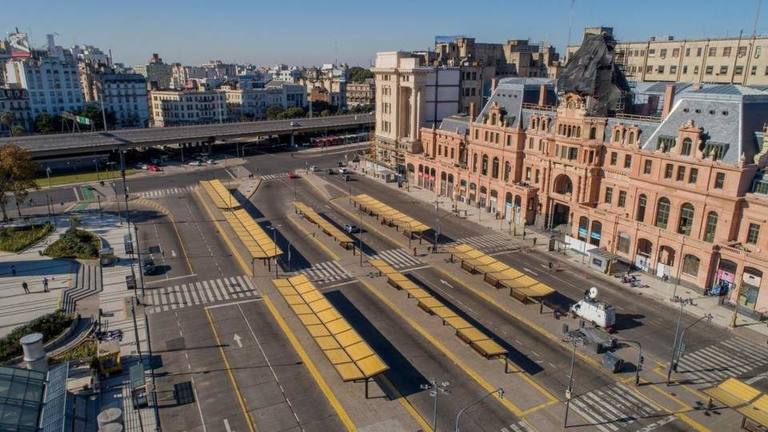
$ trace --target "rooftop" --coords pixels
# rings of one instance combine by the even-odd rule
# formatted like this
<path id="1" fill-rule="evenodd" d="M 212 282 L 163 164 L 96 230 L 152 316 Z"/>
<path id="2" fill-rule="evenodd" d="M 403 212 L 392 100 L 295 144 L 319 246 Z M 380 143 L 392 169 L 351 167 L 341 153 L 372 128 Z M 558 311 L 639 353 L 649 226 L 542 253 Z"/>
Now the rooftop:
<path id="1" fill-rule="evenodd" d="M 45 384 L 45 373 L 36 371 L 11 367 L 0 367 L 0 430 L 24 432 L 36 432 L 42 403 Z"/>

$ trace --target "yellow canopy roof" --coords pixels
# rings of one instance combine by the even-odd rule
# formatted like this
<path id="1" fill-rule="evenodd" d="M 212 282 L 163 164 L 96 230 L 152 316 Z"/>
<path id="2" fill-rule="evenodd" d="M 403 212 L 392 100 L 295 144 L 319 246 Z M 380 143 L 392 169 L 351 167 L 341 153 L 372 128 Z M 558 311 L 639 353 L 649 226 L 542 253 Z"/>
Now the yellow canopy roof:
<path id="1" fill-rule="evenodd" d="M 221 209 L 231 209 L 240 208 L 240 204 L 237 199 L 233 196 L 220 180 L 217 179 L 209 181 L 200 181 L 200 184 L 207 193 L 217 207 Z"/>
<path id="2" fill-rule="evenodd" d="M 399 227 L 411 232 L 423 232 L 431 229 L 427 225 L 397 210 L 366 194 L 361 194 L 350 197 L 351 199 L 364 208 L 373 213 L 390 221 Z"/>
<path id="3" fill-rule="evenodd" d="M 322 230 L 342 244 L 347 243 L 354 243 L 353 239 L 319 214 L 313 209 L 307 205 L 296 200 L 293 204 L 297 211 L 304 215 L 305 218 L 318 225 Z"/>
<path id="4" fill-rule="evenodd" d="M 224 212 L 225 219 L 249 252 L 252 257 L 261 259 L 274 257 L 282 254 L 282 250 L 275 244 L 273 240 L 258 224 L 250 215 L 246 210 L 240 209 L 229 212 Z"/>

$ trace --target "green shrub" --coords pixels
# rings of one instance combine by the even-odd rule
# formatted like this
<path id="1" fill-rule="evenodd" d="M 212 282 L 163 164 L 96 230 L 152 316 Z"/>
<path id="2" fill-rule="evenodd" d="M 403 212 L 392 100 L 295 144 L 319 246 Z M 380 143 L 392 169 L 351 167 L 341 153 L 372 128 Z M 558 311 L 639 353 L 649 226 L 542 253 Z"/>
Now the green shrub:
<path id="1" fill-rule="evenodd" d="M 53 226 L 49 223 L 39 224 L 20 227 L 6 227 L 0 228 L 0 250 L 10 252 L 18 252 L 33 244 L 46 236 L 53 231 Z"/>
<path id="2" fill-rule="evenodd" d="M 43 340 L 46 342 L 56 337 L 68 328 L 73 320 L 73 316 L 64 312 L 59 310 L 39 317 L 22 326 L 15 328 L 7 335 L 0 339 L 0 362 L 4 362 L 23 353 L 19 339 L 25 335 L 31 333 L 38 332 L 43 334 Z"/>
<path id="3" fill-rule="evenodd" d="M 43 252 L 45 255 L 57 258 L 70 258 L 89 259 L 98 258 L 98 255 L 101 243 L 98 237 L 89 232 L 72 227 L 65 232 L 58 240 L 47 247 Z"/>

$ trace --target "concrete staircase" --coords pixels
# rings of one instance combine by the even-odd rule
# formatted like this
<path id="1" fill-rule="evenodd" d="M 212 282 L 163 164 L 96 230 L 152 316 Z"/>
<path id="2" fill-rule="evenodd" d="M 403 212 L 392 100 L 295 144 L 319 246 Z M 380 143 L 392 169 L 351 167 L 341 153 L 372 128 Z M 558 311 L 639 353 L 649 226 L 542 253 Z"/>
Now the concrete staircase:
<path id="1" fill-rule="evenodd" d="M 79 266 L 74 286 L 67 289 L 62 296 L 61 305 L 62 310 L 68 313 L 74 312 L 76 308 L 76 303 L 80 300 L 102 291 L 102 281 L 101 268 L 98 262 L 79 262 Z"/>

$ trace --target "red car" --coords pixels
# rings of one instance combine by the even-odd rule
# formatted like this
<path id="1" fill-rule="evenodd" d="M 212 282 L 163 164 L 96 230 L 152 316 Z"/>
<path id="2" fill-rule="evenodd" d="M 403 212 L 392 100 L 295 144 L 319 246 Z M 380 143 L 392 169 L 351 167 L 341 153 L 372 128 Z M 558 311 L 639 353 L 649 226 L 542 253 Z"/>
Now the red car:
<path id="1" fill-rule="evenodd" d="M 300 177 L 293 171 L 289 171 L 288 173 L 288 177 L 291 179 L 294 179 Z"/>
<path id="2" fill-rule="evenodd" d="M 149 166 L 148 164 L 148 171 L 153 172 L 157 172 L 161 171 L 160 167 L 158 165 L 154 164 L 150 164 Z"/>

